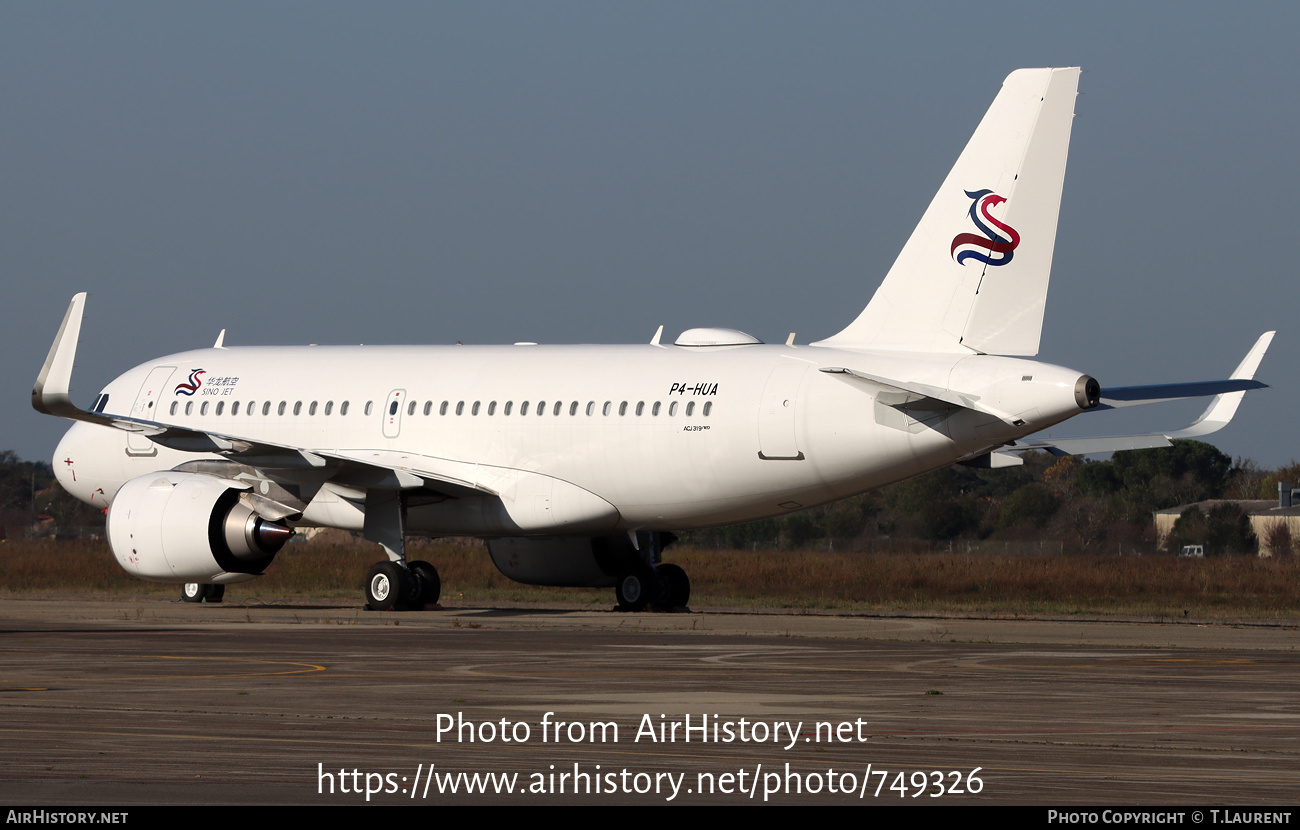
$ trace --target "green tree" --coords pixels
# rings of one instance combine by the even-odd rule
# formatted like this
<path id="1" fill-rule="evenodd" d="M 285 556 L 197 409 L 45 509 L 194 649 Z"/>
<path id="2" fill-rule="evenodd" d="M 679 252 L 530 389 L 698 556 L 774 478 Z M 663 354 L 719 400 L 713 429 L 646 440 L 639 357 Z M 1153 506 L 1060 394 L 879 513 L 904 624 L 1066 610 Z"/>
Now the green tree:
<path id="1" fill-rule="evenodd" d="M 1217 554 L 1228 553 L 1253 553 L 1256 548 L 1256 540 L 1247 517 L 1238 504 L 1224 503 L 1213 507 L 1206 516 L 1207 550 Z"/>
<path id="2" fill-rule="evenodd" d="M 1166 549 L 1171 553 L 1179 553 L 1184 546 L 1191 545 L 1205 545 L 1207 540 L 1207 528 L 1206 517 L 1198 507 L 1189 507 L 1180 514 L 1166 540 Z"/>
<path id="3" fill-rule="evenodd" d="M 1030 483 L 1016 490 L 1002 505 L 1002 512 L 999 524 L 1003 529 L 1023 525 L 1028 525 L 1041 529 L 1056 512 L 1060 504 L 1059 498 L 1050 490 L 1042 484 Z"/>

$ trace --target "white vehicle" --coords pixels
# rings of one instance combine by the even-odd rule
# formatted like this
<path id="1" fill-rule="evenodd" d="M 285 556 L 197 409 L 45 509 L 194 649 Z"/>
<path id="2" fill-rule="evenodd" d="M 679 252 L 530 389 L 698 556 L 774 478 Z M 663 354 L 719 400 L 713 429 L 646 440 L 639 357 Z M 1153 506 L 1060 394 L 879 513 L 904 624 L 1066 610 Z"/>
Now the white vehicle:
<path id="1" fill-rule="evenodd" d="M 223 344 L 148 361 L 113 380 L 86 410 L 73 405 L 68 390 L 86 295 L 74 297 L 32 392 L 35 408 L 77 421 L 58 446 L 55 467 L 62 486 L 87 503 L 108 507 L 109 544 L 124 568 L 143 579 L 216 587 L 261 575 L 296 526 L 327 526 L 359 531 L 387 552 L 365 581 L 369 606 L 386 610 L 437 601 L 440 581 L 432 564 L 405 561 L 406 535 L 485 537 L 496 566 L 509 578 L 528 584 L 614 586 L 621 607 L 684 606 L 690 583 L 681 568 L 660 561 L 673 530 L 745 522 L 837 500 L 955 462 L 995 467 L 1018 464 L 1023 450 L 1046 448 L 1061 454 L 1166 446 L 1170 438 L 1202 436 L 1227 424 L 1247 389 L 1273 333 L 1264 334 L 1228 381 L 1104 390 L 1085 373 L 1028 359 L 1038 352 L 1079 69 L 1023 69 L 1011 74 L 869 304 L 846 329 L 812 345 L 766 345 L 738 330 L 692 329 L 666 345 L 658 333 L 645 345 L 233 348 Z M 1209 394 L 1217 397 L 1193 426 L 1167 433 L 1049 441 L 1026 437 L 1087 411 Z"/>
<path id="2" fill-rule="evenodd" d="M 1181 548 L 1179 558 L 1204 558 L 1205 554 L 1203 545 L 1186 545 Z"/>

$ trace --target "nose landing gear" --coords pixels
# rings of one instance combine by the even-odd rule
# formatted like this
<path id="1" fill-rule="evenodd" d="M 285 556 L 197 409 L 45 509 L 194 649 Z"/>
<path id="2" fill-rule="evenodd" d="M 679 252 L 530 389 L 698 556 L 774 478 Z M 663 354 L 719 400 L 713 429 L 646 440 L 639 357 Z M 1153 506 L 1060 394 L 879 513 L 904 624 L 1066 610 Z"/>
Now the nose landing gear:
<path id="1" fill-rule="evenodd" d="M 182 590 L 181 600 L 190 603 L 222 603 L 224 595 L 224 585 L 192 583 L 185 583 Z"/>

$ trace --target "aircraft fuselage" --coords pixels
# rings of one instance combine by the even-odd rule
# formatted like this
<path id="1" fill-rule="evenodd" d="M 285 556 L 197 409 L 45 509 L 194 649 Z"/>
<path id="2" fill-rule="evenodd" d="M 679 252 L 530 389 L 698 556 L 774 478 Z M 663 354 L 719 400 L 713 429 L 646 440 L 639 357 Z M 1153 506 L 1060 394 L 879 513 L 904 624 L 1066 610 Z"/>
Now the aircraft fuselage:
<path id="1" fill-rule="evenodd" d="M 167 425 L 428 473 L 507 498 L 514 524 L 493 524 L 469 495 L 408 507 L 407 532 L 437 535 L 536 534 L 700 527 L 761 518 L 838 499 L 984 452 L 1084 411 L 1076 393 L 1081 373 L 1033 361 L 971 354 L 875 354 L 806 346 L 522 346 L 222 348 L 174 354 L 136 367 L 106 386 L 101 409 Z M 63 486 L 90 503 L 107 503 L 126 481 L 151 471 L 218 456 L 171 450 L 137 434 L 77 423 L 57 450 L 56 465 Z M 895 402 L 854 376 L 819 371 L 838 367 L 960 391 L 1004 416 L 931 403 Z M 332 503 L 329 487 L 300 523 L 357 527 L 364 518 Z M 299 476 L 310 504 L 327 476 L 306 464 Z"/>

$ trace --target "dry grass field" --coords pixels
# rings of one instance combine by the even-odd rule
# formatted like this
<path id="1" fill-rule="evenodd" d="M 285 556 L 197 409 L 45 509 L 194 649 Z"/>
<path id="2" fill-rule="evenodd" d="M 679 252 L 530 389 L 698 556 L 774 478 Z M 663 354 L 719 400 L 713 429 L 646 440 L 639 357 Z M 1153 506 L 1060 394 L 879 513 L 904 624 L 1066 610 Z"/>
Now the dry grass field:
<path id="1" fill-rule="evenodd" d="M 791 551 L 711 551 L 673 548 L 668 559 L 683 566 L 692 577 L 692 606 L 806 609 L 923 613 L 1054 614 L 1114 615 L 1171 618 L 1300 619 L 1300 557 L 1265 559 L 1237 555 L 1190 561 L 1165 555 L 1012 555 L 997 553 L 854 553 Z M 138 582 L 119 568 L 104 542 L 34 540 L 0 543 L 0 593 L 80 593 L 100 595 L 179 594 L 178 586 Z M 377 559 L 374 545 L 290 544 L 261 579 L 228 588 L 227 600 L 311 597 L 360 599 L 365 572 Z M 484 547 L 476 543 L 414 543 L 408 555 L 435 563 L 442 577 L 444 597 L 453 601 L 562 603 L 608 608 L 614 603 L 611 589 L 540 588 L 515 584 L 496 572 Z"/>

